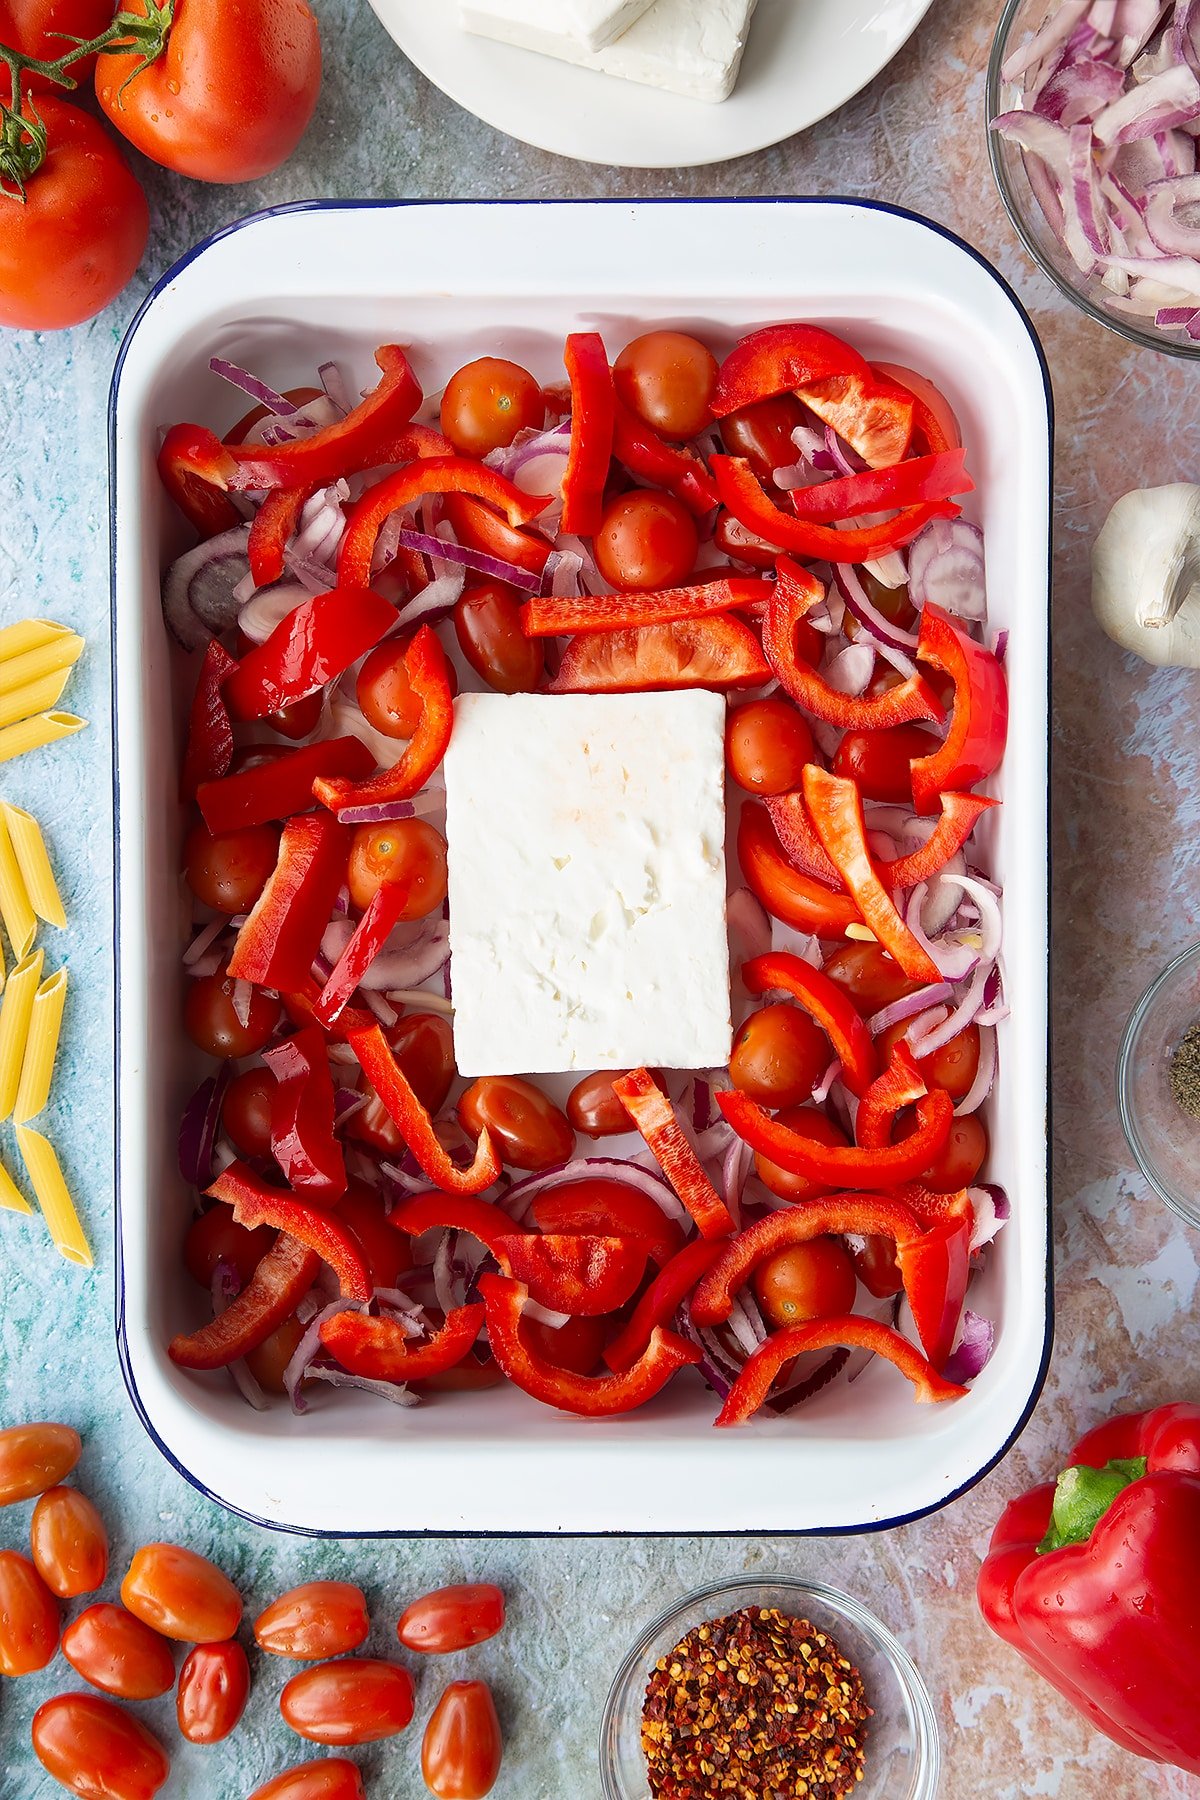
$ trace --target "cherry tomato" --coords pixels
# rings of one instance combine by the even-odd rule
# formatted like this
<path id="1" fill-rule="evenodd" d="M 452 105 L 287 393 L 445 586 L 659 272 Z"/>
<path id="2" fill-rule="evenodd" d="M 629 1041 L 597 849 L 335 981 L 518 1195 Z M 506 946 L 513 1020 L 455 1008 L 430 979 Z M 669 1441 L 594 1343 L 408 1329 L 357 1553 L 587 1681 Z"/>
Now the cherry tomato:
<path id="1" fill-rule="evenodd" d="M 445 1371 L 423 1378 L 420 1384 L 422 1388 L 437 1391 L 480 1391 L 502 1384 L 505 1378 L 493 1358 L 484 1353 L 482 1361 L 474 1350 L 464 1361 Z"/>
<path id="2" fill-rule="evenodd" d="M 222 1571 L 196 1552 L 164 1542 L 144 1546 L 135 1553 L 121 1587 L 121 1598 L 127 1609 L 165 1637 L 187 1642 L 204 1643 L 224 1641 L 235 1633 L 242 1614 L 242 1598 L 236 1587 Z"/>
<path id="3" fill-rule="evenodd" d="M 763 570 L 774 570 L 779 554 L 778 548 L 756 534 L 726 509 L 722 508 L 718 513 L 713 536 L 714 547 L 733 559 Z"/>
<path id="4" fill-rule="evenodd" d="M 782 1198 L 792 1201 L 814 1198 L 830 1191 L 827 1184 L 804 1177 L 775 1164 L 757 1152 L 755 1158 L 756 1173 L 770 1191 Z M 780 1123 L 805 1135 L 822 1145 L 846 1147 L 849 1141 L 845 1134 L 826 1114 L 811 1106 L 795 1106 L 781 1111 L 776 1115 Z"/>
<path id="5" fill-rule="evenodd" d="M 928 755 L 938 747 L 939 740 L 927 730 L 916 724 L 903 724 L 882 729 L 846 733 L 834 754 L 832 766 L 834 773 L 854 780 L 865 798 L 900 804 L 912 804 L 911 759 Z"/>
<path id="6" fill-rule="evenodd" d="M 24 101 L 24 117 L 35 103 L 49 140 L 43 162 L 27 180 L 25 198 L 0 208 L 0 326 L 39 330 L 58 329 L 81 323 L 106 307 L 133 277 L 146 246 L 150 219 L 145 194 L 107 132 L 89 115 L 49 94 Z"/>
<path id="7" fill-rule="evenodd" d="M 37 1422 L 0 1429 L 0 1507 L 34 1497 L 59 1484 L 78 1462 L 82 1448 L 79 1434 L 69 1426 L 46 1422 Z"/>
<path id="8" fill-rule="evenodd" d="M 184 1009 L 184 1024 L 189 1038 L 206 1054 L 219 1059 L 237 1059 L 257 1053 L 269 1040 L 280 1018 L 281 1006 L 278 999 L 257 987 L 251 989 L 246 1024 L 241 1023 L 233 1007 L 234 980 L 225 973 L 188 980 Z"/>
<path id="9" fill-rule="evenodd" d="M 726 728 L 726 763 L 735 781 L 746 790 L 759 795 L 777 795 L 799 787 L 804 766 L 815 759 L 812 733 L 798 709 L 783 699 L 772 697 L 745 703 L 730 710 Z"/>
<path id="10" fill-rule="evenodd" d="M 398 1665 L 370 1658 L 348 1658 L 307 1668 L 287 1682 L 280 1697 L 280 1711 L 287 1725 L 307 1740 L 338 1747 L 373 1742 L 395 1735 L 408 1726 L 413 1714 L 413 1681 L 407 1670 Z"/>
<path id="11" fill-rule="evenodd" d="M 13 1550 L 0 1551 L 0 1675 L 15 1677 L 41 1670 L 52 1660 L 58 1647 L 60 1626 L 59 1611 L 54 1597 L 31 1561 Z"/>
<path id="12" fill-rule="evenodd" d="M 528 1319 L 522 1323 L 522 1335 L 539 1360 L 581 1375 L 593 1374 L 598 1368 L 608 1330 L 608 1320 L 602 1316 L 580 1316 L 569 1319 L 562 1327 L 552 1327 L 538 1320 Z"/>
<path id="13" fill-rule="evenodd" d="M 537 1086 L 516 1076 L 491 1076 L 478 1079 L 463 1092 L 456 1107 L 459 1120 L 474 1139 L 487 1127 L 500 1158 L 511 1167 L 537 1171 L 568 1161 L 574 1148 L 575 1134 L 566 1115 Z"/>
<path id="14" fill-rule="evenodd" d="M 695 565 L 699 540 L 693 516 L 675 496 L 653 490 L 632 490 L 609 503 L 592 544 L 598 570 L 615 588 L 646 591 L 678 585 L 690 574 Z"/>
<path id="15" fill-rule="evenodd" d="M 505 1624 L 505 1597 L 500 1587 L 489 1583 L 451 1585 L 426 1594 L 408 1606 L 397 1624 L 398 1641 L 408 1650 L 425 1654 L 444 1654 L 470 1648 L 497 1635 Z"/>
<path id="16" fill-rule="evenodd" d="M 263 722 L 278 733 L 292 741 L 298 741 L 310 736 L 316 729 L 320 721 L 323 705 L 323 691 L 319 689 L 277 712 L 267 716 Z"/>
<path id="17" fill-rule="evenodd" d="M 918 1068 L 929 1086 L 943 1089 L 957 1100 L 964 1098 L 969 1091 L 978 1071 L 980 1047 L 979 1029 L 973 1023 L 929 1056 L 918 1058 Z M 911 1023 L 906 1019 L 882 1032 L 878 1040 L 881 1064 L 886 1063 L 895 1044 L 902 1040 Z"/>
<path id="18" fill-rule="evenodd" d="M 227 1264 L 236 1272 L 240 1287 L 245 1287 L 256 1268 L 275 1241 L 276 1234 L 270 1227 L 262 1226 L 250 1230 L 234 1221 L 229 1206 L 217 1204 L 195 1219 L 189 1228 L 184 1244 L 184 1262 L 189 1274 L 198 1285 L 210 1292 L 215 1274 L 221 1264 Z"/>
<path id="19" fill-rule="evenodd" d="M 782 395 L 757 402 L 722 419 L 719 423 L 721 438 L 727 452 L 747 459 L 760 479 L 771 483 L 775 469 L 793 466 L 800 457 L 791 433 L 805 422 L 805 412 L 799 401 L 792 395 Z"/>
<path id="20" fill-rule="evenodd" d="M 404 920 L 420 919 L 441 906 L 447 895 L 446 840 L 433 826 L 420 819 L 403 819 L 379 824 L 359 826 L 355 833 L 349 860 L 348 881 L 352 902 L 364 911 L 384 882 L 399 881 L 409 883 L 409 895 L 400 916 Z"/>
<path id="21" fill-rule="evenodd" d="M 840 1237 L 822 1236 L 805 1243 L 788 1246 L 763 1262 L 753 1271 L 752 1284 L 765 1320 L 775 1329 L 853 1311 L 857 1282 L 852 1254 Z"/>
<path id="22" fill-rule="evenodd" d="M 917 991 L 921 983 L 907 977 L 893 959 L 878 943 L 860 941 L 848 943 L 832 953 L 823 964 L 824 973 L 848 994 L 864 1017 L 869 1017 L 897 1000 Z"/>
<path id="23" fill-rule="evenodd" d="M 916 623 L 918 615 L 910 600 L 907 587 L 889 588 L 866 568 L 859 570 L 860 579 L 870 601 L 883 616 L 900 627 L 908 629 Z M 858 627 L 851 615 L 847 612 L 845 625 Z"/>
<path id="24" fill-rule="evenodd" d="M 23 55 L 42 61 L 56 61 L 69 47 L 67 38 L 89 41 L 102 34 L 113 20 L 113 0 L 0 0 L 0 41 Z M 40 93 L 56 91 L 48 78 L 36 74 L 24 74 L 24 88 Z M 70 73 L 77 81 L 90 74 L 96 60 L 93 56 L 72 63 Z M 6 70 L 0 70 L 0 87 L 6 100 L 12 91 Z"/>
<path id="25" fill-rule="evenodd" d="M 366 1800 L 365 1788 L 357 1765 L 345 1758 L 324 1758 L 296 1765 L 281 1773 L 254 1791 L 248 1800 Z"/>
<path id="26" fill-rule="evenodd" d="M 263 1065 L 243 1071 L 233 1079 L 226 1090 L 221 1116 L 223 1129 L 238 1150 L 247 1156 L 268 1157 L 271 1153 L 271 1110 L 272 1096 L 277 1084 L 270 1070 Z"/>
<path id="27" fill-rule="evenodd" d="M 94 1695 L 76 1693 L 59 1695 L 39 1707 L 32 1720 L 32 1743 L 36 1756 L 48 1773 L 82 1800 L 152 1800 L 169 1777 L 170 1760 L 159 1742 L 145 1726 L 113 1701 Z"/>
<path id="28" fill-rule="evenodd" d="M 203 823 L 197 823 L 190 831 L 184 845 L 184 875 L 189 887 L 202 904 L 229 915 L 249 912 L 276 866 L 279 840 L 278 830 L 268 826 L 252 826 L 217 835 L 211 834 Z"/>
<path id="29" fill-rule="evenodd" d="M 294 1314 L 277 1326 L 262 1343 L 246 1353 L 244 1360 L 252 1377 L 265 1392 L 282 1397 L 287 1392 L 283 1376 L 304 1334 L 305 1328 Z"/>
<path id="30" fill-rule="evenodd" d="M 774 1108 L 792 1106 L 807 1098 L 834 1057 L 830 1043 L 824 1032 L 803 1009 L 786 1002 L 772 1003 L 749 1016 L 735 1034 L 729 1069 L 733 1085 L 763 1105 Z"/>
<path id="31" fill-rule="evenodd" d="M 521 622 L 521 606 L 510 589 L 498 582 L 485 582 L 466 586 L 454 609 L 455 632 L 462 652 L 476 673 L 494 690 L 509 694 L 535 691 L 546 666 L 542 639 L 525 637 Z"/>
<path id="32" fill-rule="evenodd" d="M 85 1681 L 114 1697 L 133 1700 L 156 1698 L 175 1685 L 175 1663 L 169 1644 L 161 1635 L 120 1606 L 101 1602 L 86 1609 L 64 1629 L 61 1648 L 67 1661 Z"/>
<path id="33" fill-rule="evenodd" d="M 624 1181 L 599 1177 L 587 1177 L 545 1190 L 533 1199 L 527 1221 L 546 1234 L 575 1233 L 643 1237 L 647 1242 L 649 1256 L 661 1265 L 681 1246 L 682 1238 L 678 1225 L 666 1215 L 649 1195 Z"/>
<path id="34" fill-rule="evenodd" d="M 389 1034 L 389 1040 L 397 1061 L 417 1095 L 431 1113 L 437 1113 L 445 1102 L 456 1072 L 452 1029 L 448 1020 L 441 1014 L 416 1012 L 404 1016 Z"/>
<path id="35" fill-rule="evenodd" d="M 177 1722 L 184 1738 L 193 1743 L 210 1744 L 221 1741 L 231 1733 L 241 1719 L 249 1696 L 251 1681 L 250 1668 L 245 1652 L 235 1639 L 223 1643 L 197 1645 L 187 1655 L 180 1671 L 176 1699 Z"/>
<path id="36" fill-rule="evenodd" d="M 356 681 L 356 696 L 358 704 L 369 724 L 386 736 L 399 739 L 410 739 L 420 722 L 423 704 L 412 688 L 404 661 L 409 639 L 388 638 L 374 648 L 362 663 Z"/>
<path id="37" fill-rule="evenodd" d="M 326 1580 L 309 1582 L 289 1590 L 261 1612 L 254 1622 L 254 1635 L 259 1648 L 274 1655 L 312 1661 L 338 1656 L 361 1646 L 369 1634 L 369 1621 L 365 1596 L 359 1587 L 342 1581 Z"/>
<path id="38" fill-rule="evenodd" d="M 925 1185 L 937 1192 L 953 1192 L 971 1185 L 976 1179 L 987 1157 L 989 1145 L 986 1129 L 976 1114 L 953 1119 L 946 1144 L 922 1179 Z"/>
<path id="39" fill-rule="evenodd" d="M 344 1129 L 348 1138 L 366 1144 L 383 1155 L 391 1157 L 402 1154 L 405 1147 L 405 1141 L 381 1100 L 375 1095 L 370 1095 L 365 1106 L 347 1118 Z"/>
<path id="40" fill-rule="evenodd" d="M 613 1079 L 630 1071 L 600 1071 L 581 1079 L 571 1091 L 566 1102 L 566 1112 L 569 1120 L 576 1131 L 596 1139 L 631 1131 L 631 1120 L 612 1088 Z"/>
<path id="41" fill-rule="evenodd" d="M 382 1196 L 362 1183 L 352 1181 L 338 1206 L 338 1217 L 354 1234 L 363 1250 L 374 1288 L 397 1288 L 403 1276 L 413 1265 L 409 1238 L 388 1223 L 387 1211 Z"/>
<path id="42" fill-rule="evenodd" d="M 695 437 L 712 422 L 710 403 L 718 372 L 716 359 L 703 343 L 686 333 L 659 329 L 642 335 L 630 342 L 619 355 L 612 371 L 617 393 L 626 406 L 654 430 L 668 439 L 683 440 Z"/>
<path id="43" fill-rule="evenodd" d="M 272 171 L 289 157 L 303 135 L 315 108 L 321 81 L 321 48 L 316 20 L 304 0 L 241 0 L 235 9 L 222 0 L 189 0 L 177 10 L 164 54 L 139 73 L 136 55 L 100 57 L 95 76 L 96 95 L 111 124 L 154 162 L 195 179 L 219 183 L 252 181 Z M 128 11 L 146 14 L 147 0 L 130 0 Z"/>
<path id="44" fill-rule="evenodd" d="M 31 1552 L 35 1567 L 51 1592 L 59 1598 L 70 1598 L 91 1593 L 103 1585 L 108 1570 L 108 1540 L 100 1513 L 86 1495 L 73 1488 L 57 1486 L 40 1495 L 31 1519 Z"/>
<path id="45" fill-rule="evenodd" d="M 873 1296 L 880 1298 L 889 1297 L 900 1292 L 903 1286 L 903 1281 L 899 1268 L 894 1240 L 883 1235 L 867 1235 L 861 1246 L 853 1252 L 855 1269 L 859 1280 Z"/>
<path id="46" fill-rule="evenodd" d="M 495 1784 L 502 1763 L 503 1739 L 489 1685 L 477 1680 L 453 1682 L 445 1689 L 427 1725 L 422 1744 L 421 1767 L 426 1786 L 440 1800 L 483 1800 Z"/>
<path id="47" fill-rule="evenodd" d="M 441 429 L 461 454 L 482 458 L 495 449 L 510 446 L 520 429 L 541 429 L 545 419 L 545 407 L 540 385 L 526 369 L 504 358 L 482 357 L 458 369 L 444 389 L 440 412 Z"/>

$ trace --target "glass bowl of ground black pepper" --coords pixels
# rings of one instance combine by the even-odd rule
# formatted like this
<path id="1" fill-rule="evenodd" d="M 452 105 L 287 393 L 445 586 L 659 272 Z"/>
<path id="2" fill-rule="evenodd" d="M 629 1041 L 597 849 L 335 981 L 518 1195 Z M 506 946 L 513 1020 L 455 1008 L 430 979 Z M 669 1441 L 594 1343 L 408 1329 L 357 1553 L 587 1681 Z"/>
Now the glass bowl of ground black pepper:
<path id="1" fill-rule="evenodd" d="M 1127 1141 L 1148 1184 L 1169 1207 L 1193 1225 L 1200 1226 L 1200 943 L 1177 955 L 1142 995 L 1131 1015 L 1118 1054 L 1117 1083 L 1119 1113 Z"/>
<path id="2" fill-rule="evenodd" d="M 936 1720 L 927 1690 L 912 1660 L 884 1626 L 855 1598 L 823 1585 L 780 1577 L 773 1580 L 744 1580 L 696 1590 L 648 1625 L 621 1664 L 607 1699 L 599 1736 L 603 1800 L 763 1800 L 767 1796 L 804 1796 L 804 1800 L 934 1800 L 939 1786 L 940 1747 Z"/>

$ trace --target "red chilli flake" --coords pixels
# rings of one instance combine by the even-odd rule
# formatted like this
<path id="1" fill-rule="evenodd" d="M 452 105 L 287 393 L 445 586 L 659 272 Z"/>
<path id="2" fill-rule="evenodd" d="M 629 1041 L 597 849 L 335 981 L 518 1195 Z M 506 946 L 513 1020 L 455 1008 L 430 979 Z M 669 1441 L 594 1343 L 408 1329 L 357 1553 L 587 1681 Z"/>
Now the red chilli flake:
<path id="1" fill-rule="evenodd" d="M 859 1670 L 841 1653 L 833 1639 L 804 1619 L 788 1618 L 776 1609 L 749 1607 L 695 1627 L 656 1665 L 646 1690 L 641 1733 L 651 1795 L 662 1800 L 714 1800 L 717 1795 L 739 1800 L 840 1800 L 864 1778 L 864 1724 L 871 1715 Z"/>

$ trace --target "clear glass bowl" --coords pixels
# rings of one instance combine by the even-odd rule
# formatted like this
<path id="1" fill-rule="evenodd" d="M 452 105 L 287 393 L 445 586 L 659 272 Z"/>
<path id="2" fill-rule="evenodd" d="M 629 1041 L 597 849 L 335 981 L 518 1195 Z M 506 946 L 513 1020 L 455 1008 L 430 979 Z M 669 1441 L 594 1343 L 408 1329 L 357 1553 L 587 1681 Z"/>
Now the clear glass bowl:
<path id="1" fill-rule="evenodd" d="M 1117 1061 L 1117 1096 L 1122 1128 L 1144 1178 L 1167 1206 L 1193 1225 L 1200 1226 L 1200 1120 L 1185 1112 L 1174 1099 L 1168 1078 L 1171 1056 L 1190 1024 L 1200 1024 L 1200 943 L 1177 955 L 1147 989 L 1133 1009 L 1122 1040 Z"/>
<path id="2" fill-rule="evenodd" d="M 1050 228 L 1031 186 L 1022 150 L 989 128 L 992 118 L 1021 106 L 1017 88 L 1001 79 L 1001 66 L 1010 52 L 1036 30 L 1059 0 L 1007 0 L 995 35 L 987 71 L 986 100 L 989 154 L 993 173 L 1012 225 L 1026 250 L 1057 288 L 1089 317 L 1136 344 L 1185 358 L 1200 358 L 1200 344 L 1179 333 L 1157 329 L 1151 319 L 1137 319 L 1110 307 L 1110 296 L 1097 277 L 1084 276 Z"/>
<path id="3" fill-rule="evenodd" d="M 911 1658 L 887 1629 L 855 1598 L 824 1585 L 781 1577 L 771 1581 L 745 1580 L 705 1587 L 684 1597 L 645 1628 L 617 1670 L 605 1707 L 600 1730 L 600 1769 L 603 1800 L 650 1800 L 639 1730 L 646 1685 L 655 1663 L 696 1625 L 750 1605 L 774 1607 L 788 1616 L 805 1618 L 830 1635 L 861 1672 L 868 1704 L 874 1709 L 866 1739 L 864 1779 L 851 1790 L 855 1800 L 934 1800 L 938 1790 L 941 1756 L 937 1722 L 926 1687 Z"/>

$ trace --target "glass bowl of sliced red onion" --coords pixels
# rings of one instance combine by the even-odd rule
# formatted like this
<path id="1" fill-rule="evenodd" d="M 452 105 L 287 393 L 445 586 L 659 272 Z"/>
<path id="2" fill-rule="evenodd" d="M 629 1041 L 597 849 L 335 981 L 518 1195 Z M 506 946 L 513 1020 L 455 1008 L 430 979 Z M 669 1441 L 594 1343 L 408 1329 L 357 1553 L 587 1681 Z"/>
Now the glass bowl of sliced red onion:
<path id="1" fill-rule="evenodd" d="M 1146 990 L 1131 1013 L 1118 1054 L 1117 1093 L 1121 1123 L 1130 1148 L 1147 1183 L 1166 1205 L 1194 1226 L 1200 1226 L 1200 1087 L 1195 1071 L 1200 1060 L 1200 944 L 1193 944 L 1173 958 Z"/>
<path id="2" fill-rule="evenodd" d="M 1200 357 L 1200 0 L 1008 0 L 995 37 L 987 77 L 989 152 L 998 187 L 1018 237 L 1052 282 L 1089 316 L 1138 344 L 1184 357 Z"/>

